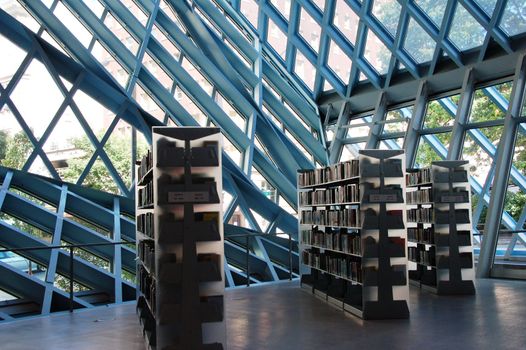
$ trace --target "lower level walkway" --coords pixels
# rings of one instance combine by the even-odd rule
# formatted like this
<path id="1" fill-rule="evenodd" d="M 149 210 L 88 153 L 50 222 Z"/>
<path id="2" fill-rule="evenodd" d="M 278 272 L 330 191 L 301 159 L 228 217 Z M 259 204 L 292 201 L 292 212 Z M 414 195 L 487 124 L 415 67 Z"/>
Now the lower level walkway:
<path id="1" fill-rule="evenodd" d="M 228 342 L 228 350 L 291 349 L 320 349 L 324 350 L 341 349 L 416 349 L 421 350 L 444 349 L 526 349 L 526 282 L 495 280 L 478 280 L 477 285 L 477 295 L 469 297 L 439 297 L 411 287 L 410 320 L 364 321 L 331 307 L 300 289 L 297 283 L 285 283 L 229 290 L 226 295 Z M 144 348 L 133 304 L 122 305 L 50 316 L 16 321 L 0 325 L 0 350 L 54 349 L 85 350 L 136 350 Z"/>

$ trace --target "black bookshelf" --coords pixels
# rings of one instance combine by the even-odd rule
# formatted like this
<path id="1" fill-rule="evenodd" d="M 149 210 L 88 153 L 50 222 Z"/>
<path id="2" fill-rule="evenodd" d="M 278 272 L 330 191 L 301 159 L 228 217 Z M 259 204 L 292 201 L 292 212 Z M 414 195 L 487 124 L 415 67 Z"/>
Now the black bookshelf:
<path id="1" fill-rule="evenodd" d="M 408 318 L 409 314 L 407 305 L 408 293 L 407 263 L 404 215 L 404 153 L 399 151 L 360 150 L 360 158 L 320 169 L 300 171 L 298 175 L 298 199 L 300 215 L 301 287 L 317 297 L 365 319 Z"/>
<path id="2" fill-rule="evenodd" d="M 468 161 L 437 161 L 432 163 L 431 168 L 419 169 L 409 169 L 406 177 L 408 204 L 408 256 L 413 268 L 409 272 L 411 283 L 440 295 L 475 295 L 471 222 L 470 188 L 468 180 Z"/>
<path id="3" fill-rule="evenodd" d="M 221 194 L 221 134 L 218 128 L 183 128 L 153 127 L 153 151 L 144 158 L 138 168 L 137 210 L 138 292 L 137 309 L 148 347 L 163 349 L 226 349 L 226 330 L 224 320 L 224 254 L 220 192 Z M 141 166 L 145 160 L 149 166 Z"/>

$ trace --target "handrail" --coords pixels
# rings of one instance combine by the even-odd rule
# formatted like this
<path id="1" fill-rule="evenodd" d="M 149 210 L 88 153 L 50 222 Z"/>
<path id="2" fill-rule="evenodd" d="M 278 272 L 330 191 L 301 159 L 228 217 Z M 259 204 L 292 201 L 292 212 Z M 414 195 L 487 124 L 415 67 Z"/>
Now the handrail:
<path id="1" fill-rule="evenodd" d="M 74 305 L 74 293 L 73 289 L 74 277 L 74 252 L 75 248 L 91 247 L 98 246 L 112 246 L 126 244 L 132 244 L 135 242 L 122 241 L 118 242 L 91 243 L 81 244 L 73 244 L 63 245 L 45 246 L 33 247 L 11 248 L 6 248 L 0 249 L 0 252 L 19 252 L 39 250 L 58 249 L 69 249 L 69 282 L 69 307 L 70 305 L 69 311 L 73 313 Z M 31 273 L 31 263 L 29 265 Z"/>

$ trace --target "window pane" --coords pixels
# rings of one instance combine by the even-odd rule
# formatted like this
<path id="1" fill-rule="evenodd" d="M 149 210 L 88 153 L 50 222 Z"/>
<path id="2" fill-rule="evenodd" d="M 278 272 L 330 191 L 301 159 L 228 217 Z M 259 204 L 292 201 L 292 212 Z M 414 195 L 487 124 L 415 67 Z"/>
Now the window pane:
<path id="1" fill-rule="evenodd" d="M 372 13 L 389 32 L 394 38 L 396 34 L 400 15 L 401 7 L 398 2 L 390 0 L 374 0 L 373 8 Z"/>
<path id="2" fill-rule="evenodd" d="M 321 33 L 321 28 L 319 24 L 310 16 L 304 8 L 302 8 L 301 11 L 299 29 L 299 33 L 311 47 L 318 53 L 319 48 Z"/>
<path id="3" fill-rule="evenodd" d="M 287 41 L 287 37 L 285 33 L 281 31 L 279 27 L 269 18 L 268 26 L 267 41 L 278 54 L 285 60 L 286 56 Z"/>
<path id="4" fill-rule="evenodd" d="M 404 46 L 405 50 L 414 58 L 417 63 L 423 63 L 431 60 L 435 51 L 436 43 L 424 30 L 415 20 L 411 18 L 409 22 L 406 36 Z"/>
<path id="5" fill-rule="evenodd" d="M 334 25 L 352 45 L 354 45 L 357 33 L 358 26 L 359 22 L 359 17 L 354 12 L 347 4 L 344 0 L 337 0 L 337 1 L 333 23 Z"/>
<path id="6" fill-rule="evenodd" d="M 416 3 L 424 12 L 435 24 L 439 28 L 440 28 L 445 11 L 447 4 L 447 0 L 415 0 Z"/>
<path id="7" fill-rule="evenodd" d="M 448 97 L 438 100 L 433 100 L 428 103 L 425 117 L 424 122 L 424 128 L 433 128 L 447 126 L 452 126 L 454 122 L 455 114 L 458 101 L 459 95 Z M 451 108 L 446 109 L 445 106 L 449 106 Z"/>
<path id="8" fill-rule="evenodd" d="M 391 56 L 391 52 L 370 29 L 367 34 L 367 39 L 364 56 L 367 60 L 379 74 L 383 74 L 387 73 Z"/>
<path id="9" fill-rule="evenodd" d="M 508 0 L 500 23 L 500 28 L 504 30 L 504 31 L 511 36 L 526 32 L 526 2 L 523 0 Z"/>
<path id="10" fill-rule="evenodd" d="M 427 135 L 420 137 L 415 163 L 416 163 L 416 167 L 427 167 L 431 166 L 431 162 L 435 161 L 444 160 L 447 155 L 447 150 L 449 146 L 449 140 L 452 133 L 443 133 L 439 134 Z"/>
<path id="11" fill-rule="evenodd" d="M 302 79 L 302 80 L 312 92 L 313 89 L 315 76 L 315 68 L 299 50 L 297 50 L 296 59 L 294 70 L 297 76 Z"/>
<path id="12" fill-rule="evenodd" d="M 412 114 L 413 106 L 407 107 L 388 111 L 386 117 L 386 122 L 383 129 L 383 133 L 386 134 L 398 132 L 404 132 L 407 130 L 408 122 Z"/>
<path id="13" fill-rule="evenodd" d="M 477 89 L 475 92 L 469 120 L 471 122 L 479 122 L 483 121 L 503 119 L 505 115 L 509 97 L 511 93 L 512 85 L 511 81 L 498 85 L 482 89 Z M 502 100 L 501 105 L 497 105 L 494 100 Z"/>
<path id="14" fill-rule="evenodd" d="M 458 4 L 456 9 L 449 36 L 449 38 L 459 50 L 464 51 L 482 45 L 487 31 L 475 20 L 461 4 Z"/>
<path id="15" fill-rule="evenodd" d="M 329 54 L 328 61 L 329 68 L 337 75 L 344 84 L 348 83 L 350 73 L 352 65 L 352 61 L 334 41 L 331 41 Z"/>

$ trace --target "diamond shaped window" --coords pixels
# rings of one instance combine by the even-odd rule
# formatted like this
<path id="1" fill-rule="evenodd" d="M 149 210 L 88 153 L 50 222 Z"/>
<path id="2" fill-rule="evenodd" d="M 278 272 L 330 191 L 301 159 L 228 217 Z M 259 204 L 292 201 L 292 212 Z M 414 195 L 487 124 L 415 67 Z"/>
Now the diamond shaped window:
<path id="1" fill-rule="evenodd" d="M 388 69 L 391 56 L 391 52 L 375 34 L 369 29 L 367 33 L 367 38 L 365 50 L 364 55 L 365 58 L 373 67 L 379 74 L 386 74 Z"/>
<path id="2" fill-rule="evenodd" d="M 348 83 L 350 73 L 352 66 L 352 62 L 350 58 L 345 53 L 334 41 L 331 41 L 329 54 L 328 61 L 329 68 L 336 73 L 339 78 L 344 84 Z"/>
<path id="3" fill-rule="evenodd" d="M 333 20 L 333 24 L 336 29 L 341 32 L 346 39 L 353 45 L 355 44 L 359 21 L 359 17 L 357 15 L 348 5 L 344 0 L 337 0 L 335 12 Z"/>
<path id="4" fill-rule="evenodd" d="M 304 8 L 302 8 L 301 11 L 299 29 L 299 33 L 301 36 L 308 44 L 311 47 L 318 53 L 319 48 L 321 33 L 321 28 L 319 24 L 310 16 Z"/>
<path id="5" fill-rule="evenodd" d="M 442 20 L 444 16 L 448 0 L 415 0 L 415 2 L 432 21 L 439 29 L 441 26 Z"/>
<path id="6" fill-rule="evenodd" d="M 401 6 L 398 2 L 390 0 L 374 0 L 373 8 L 372 9 L 372 13 L 379 21 L 388 31 L 393 37 L 396 35 L 401 10 Z"/>
<path id="7" fill-rule="evenodd" d="M 449 38 L 460 51 L 468 50 L 480 46 L 484 41 L 486 31 L 461 4 L 458 4 L 451 27 Z"/>
<path id="8" fill-rule="evenodd" d="M 423 63 L 431 60 L 435 51 L 436 43 L 424 30 L 415 20 L 411 18 L 408 25 L 406 37 L 405 36 L 404 48 L 415 60 L 418 63 Z"/>
<path id="9" fill-rule="evenodd" d="M 526 2 L 523 0 L 508 0 L 502 16 L 500 24 L 500 28 L 504 30 L 507 34 L 511 36 L 526 32 Z"/>

